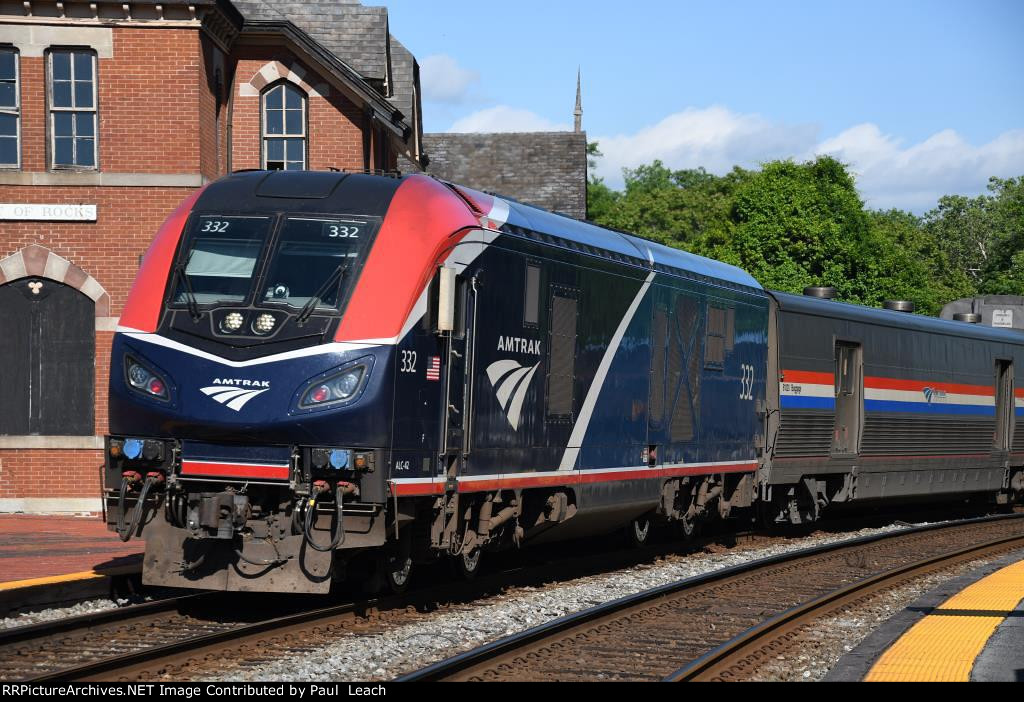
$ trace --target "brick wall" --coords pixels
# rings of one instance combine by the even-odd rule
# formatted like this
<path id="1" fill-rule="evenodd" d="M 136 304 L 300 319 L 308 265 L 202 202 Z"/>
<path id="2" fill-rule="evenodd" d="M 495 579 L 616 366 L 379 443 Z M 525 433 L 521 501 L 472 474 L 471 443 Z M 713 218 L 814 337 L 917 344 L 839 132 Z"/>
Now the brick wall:
<path id="1" fill-rule="evenodd" d="M 327 87 L 323 79 L 285 50 L 268 47 L 247 47 L 239 50 L 234 58 L 235 84 L 232 97 L 232 169 L 236 170 L 261 167 L 260 95 L 245 94 L 245 88 L 267 63 L 277 61 L 285 68 L 302 74 L 302 80 L 311 87 L 324 87 L 326 96 L 312 94 L 307 97 L 308 167 L 313 170 L 333 168 L 354 170 L 363 168 L 364 162 L 363 134 L 366 118 L 354 102 L 336 89 Z M 264 88 L 257 79 L 257 90 Z"/>
<path id="2" fill-rule="evenodd" d="M 17 449 L 13 450 L 0 450 L 0 498 L 24 498 L 99 497 L 101 477 L 100 469 L 104 462 L 102 450 Z"/>

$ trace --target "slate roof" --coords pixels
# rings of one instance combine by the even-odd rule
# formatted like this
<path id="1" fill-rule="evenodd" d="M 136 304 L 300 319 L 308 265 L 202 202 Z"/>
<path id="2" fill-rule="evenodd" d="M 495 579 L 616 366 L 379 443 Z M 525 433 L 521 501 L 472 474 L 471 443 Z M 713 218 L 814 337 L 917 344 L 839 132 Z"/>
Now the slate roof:
<path id="1" fill-rule="evenodd" d="M 392 94 L 389 101 L 406 116 L 406 122 L 411 124 L 414 113 L 414 99 L 415 71 L 416 61 L 411 52 L 392 35 L 390 37 L 392 77 Z"/>
<path id="2" fill-rule="evenodd" d="M 536 132 L 532 133 L 433 133 L 423 135 L 423 150 L 430 160 L 426 172 L 439 178 L 480 190 L 502 195 L 545 209 L 562 213 L 578 219 L 586 217 L 586 187 L 587 169 L 585 132 Z"/>
<path id="3" fill-rule="evenodd" d="M 366 7 L 356 0 L 233 0 L 233 3 L 247 20 L 288 20 L 342 60 L 367 79 L 381 81 L 388 80 L 388 24 L 387 7 Z"/>

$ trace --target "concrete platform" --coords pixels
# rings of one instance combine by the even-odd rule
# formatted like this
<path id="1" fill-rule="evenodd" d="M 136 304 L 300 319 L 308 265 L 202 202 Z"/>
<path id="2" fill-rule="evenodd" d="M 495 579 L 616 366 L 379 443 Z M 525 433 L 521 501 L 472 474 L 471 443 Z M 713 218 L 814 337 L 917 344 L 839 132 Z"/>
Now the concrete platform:
<path id="1" fill-rule="evenodd" d="M 107 531 L 105 523 L 98 517 L 16 515 L 0 515 L 0 614 L 29 605 L 65 601 L 110 593 L 112 578 L 140 573 L 144 542 L 138 539 L 122 543 L 113 532 Z"/>
<path id="2" fill-rule="evenodd" d="M 826 679 L 832 681 L 913 681 L 917 682 L 978 681 L 1024 681 L 1024 552 L 1018 551 L 936 588 L 889 620 L 851 652 L 842 658 Z"/>

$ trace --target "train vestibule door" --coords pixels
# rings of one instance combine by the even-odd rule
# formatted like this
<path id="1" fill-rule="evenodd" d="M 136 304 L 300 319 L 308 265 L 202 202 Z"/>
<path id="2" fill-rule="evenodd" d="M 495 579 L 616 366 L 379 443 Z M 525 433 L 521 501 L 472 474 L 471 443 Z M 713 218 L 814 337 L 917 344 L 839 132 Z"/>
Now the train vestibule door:
<path id="1" fill-rule="evenodd" d="M 863 369 L 862 348 L 860 343 L 837 341 L 835 345 L 835 413 L 832 452 L 832 456 L 853 456 L 859 453 L 861 428 L 863 423 Z"/>
<path id="2" fill-rule="evenodd" d="M 996 387 L 995 407 L 996 413 L 996 422 L 993 447 L 996 452 L 1008 451 L 1011 447 L 1014 415 L 1014 405 L 1013 392 L 1014 382 L 1012 361 L 999 359 L 995 361 Z"/>
<path id="3" fill-rule="evenodd" d="M 477 293 L 477 279 L 458 276 L 454 278 L 454 321 L 453 328 L 448 335 L 446 386 L 443 413 L 444 417 L 442 443 L 448 478 L 454 478 L 459 464 L 468 457 L 471 449 L 472 426 L 473 366 Z"/>

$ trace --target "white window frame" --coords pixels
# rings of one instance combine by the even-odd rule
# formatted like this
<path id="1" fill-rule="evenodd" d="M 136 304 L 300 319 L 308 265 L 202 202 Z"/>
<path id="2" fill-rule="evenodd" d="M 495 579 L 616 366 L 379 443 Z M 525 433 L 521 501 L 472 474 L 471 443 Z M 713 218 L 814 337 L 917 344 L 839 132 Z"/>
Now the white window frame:
<path id="1" fill-rule="evenodd" d="M 15 119 L 16 162 L 12 164 L 0 163 L 0 169 L 16 170 L 21 168 L 21 151 L 22 139 L 20 110 L 21 106 L 20 95 L 20 51 L 14 46 L 0 46 L 0 52 L 11 52 L 14 57 L 14 75 L 15 103 L 13 107 L 0 107 L 0 114 L 14 115 Z"/>
<path id="2" fill-rule="evenodd" d="M 92 48 L 58 47 L 47 51 L 47 96 L 49 139 L 49 160 L 51 170 L 72 170 L 91 171 L 99 169 L 98 157 L 99 153 L 98 90 L 98 62 L 96 53 Z M 80 113 L 91 113 L 93 121 L 93 165 L 89 166 L 76 164 L 57 164 L 56 159 L 56 150 L 55 117 L 56 113 L 69 113 L 73 115 Z M 54 105 L 53 83 L 53 56 L 59 54 L 71 54 L 70 67 L 71 97 L 73 106 L 75 102 L 74 54 L 87 54 L 91 57 L 92 67 L 92 108 L 66 107 L 58 107 Z M 77 139 L 72 139 L 73 149 L 77 161 Z"/>
<path id="3" fill-rule="evenodd" d="M 261 147 L 261 168 L 266 170 L 268 161 L 268 139 L 303 139 L 303 170 L 309 170 L 308 107 L 308 94 L 303 90 L 286 79 L 274 83 L 261 92 L 260 97 Z M 270 93 L 280 88 L 295 90 L 302 97 L 301 122 L 301 133 L 291 134 L 287 132 L 287 121 L 282 115 L 282 134 L 269 134 L 267 127 L 267 98 Z M 286 105 L 284 92 L 282 98 L 282 107 Z M 282 112 L 286 111 L 283 107 Z"/>

